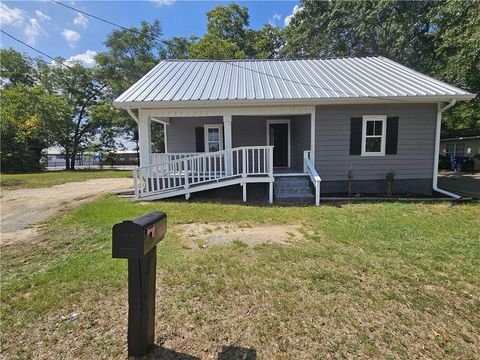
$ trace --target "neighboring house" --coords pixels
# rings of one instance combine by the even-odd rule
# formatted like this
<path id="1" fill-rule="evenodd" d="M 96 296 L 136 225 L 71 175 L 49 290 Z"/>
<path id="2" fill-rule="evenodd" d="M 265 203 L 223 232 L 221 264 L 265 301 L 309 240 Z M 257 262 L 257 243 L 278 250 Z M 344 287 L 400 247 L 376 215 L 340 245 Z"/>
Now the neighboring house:
<path id="1" fill-rule="evenodd" d="M 472 157 L 476 155 L 480 155 L 480 128 L 476 129 L 466 129 L 442 132 L 441 136 L 440 147 L 440 154 L 447 156 L 459 156 Z"/>
<path id="2" fill-rule="evenodd" d="M 138 123 L 141 167 L 134 171 L 135 195 L 137 199 L 150 200 L 182 195 L 188 198 L 192 192 L 233 185 L 242 185 L 244 202 L 248 183 L 267 183 L 269 202 L 295 199 L 320 201 L 320 194 L 346 193 L 348 188 L 347 173 L 353 169 L 352 191 L 364 193 L 385 193 L 385 176 L 390 170 L 395 172 L 394 192 L 431 194 L 433 189 L 449 194 L 437 188 L 437 174 L 441 113 L 457 101 L 470 101 L 475 95 L 422 74 L 382 57 L 318 60 L 242 60 L 220 61 L 196 60 L 165 60 L 161 62 L 115 101 L 115 106 L 126 109 Z M 165 154 L 151 154 L 151 121 L 161 122 L 165 128 Z"/>

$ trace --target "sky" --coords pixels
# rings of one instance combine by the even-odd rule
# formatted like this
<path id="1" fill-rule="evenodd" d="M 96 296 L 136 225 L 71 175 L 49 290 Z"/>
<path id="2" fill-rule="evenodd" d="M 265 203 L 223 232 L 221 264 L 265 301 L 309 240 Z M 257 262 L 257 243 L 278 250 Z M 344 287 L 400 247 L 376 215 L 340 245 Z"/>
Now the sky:
<path id="1" fill-rule="evenodd" d="M 0 1 L 0 17 L 1 29 L 53 57 L 61 56 L 66 59 L 79 60 L 87 66 L 93 66 L 95 54 L 105 49 L 103 43 L 107 34 L 116 29 L 115 27 L 61 6 L 49 0 L 40 0 L 36 1 Z M 175 36 L 202 36 L 206 30 L 206 12 L 217 5 L 231 3 L 227 1 L 206 1 L 153 0 L 149 1 L 63 1 L 68 5 L 126 27 L 138 26 L 142 20 L 150 21 L 160 19 L 165 39 Z M 284 0 L 282 1 L 235 1 L 241 5 L 248 7 L 250 15 L 250 28 L 258 29 L 268 22 L 281 27 L 286 25 L 292 13 L 298 9 L 298 1 Z M 41 55 L 1 33 L 0 40 L 1 48 L 12 48 L 34 57 Z"/>

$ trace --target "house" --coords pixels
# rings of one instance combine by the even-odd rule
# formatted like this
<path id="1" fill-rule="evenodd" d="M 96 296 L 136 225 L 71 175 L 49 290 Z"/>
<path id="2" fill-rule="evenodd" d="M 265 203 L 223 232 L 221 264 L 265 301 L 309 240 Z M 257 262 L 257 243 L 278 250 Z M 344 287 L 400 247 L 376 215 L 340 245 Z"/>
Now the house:
<path id="1" fill-rule="evenodd" d="M 440 148 L 440 155 L 445 158 L 445 163 L 449 163 L 452 156 L 457 157 L 465 157 L 471 159 L 464 159 L 472 164 L 471 168 L 476 171 L 480 170 L 480 128 L 466 129 L 446 131 L 441 133 Z"/>
<path id="2" fill-rule="evenodd" d="M 465 129 L 441 132 L 440 149 L 440 154 L 446 156 L 458 156 L 473 157 L 476 155 L 480 155 L 480 128 L 475 129 Z"/>
<path id="3" fill-rule="evenodd" d="M 247 185 L 251 183 L 268 184 L 268 202 L 313 199 L 319 204 L 321 195 L 347 192 L 349 169 L 353 172 L 352 191 L 364 193 L 384 193 L 386 174 L 393 170 L 395 174 L 394 192 L 431 194 L 433 190 L 456 196 L 437 188 L 438 153 L 442 112 L 459 101 L 470 101 L 475 95 L 412 70 L 383 57 L 302 60 L 163 60 L 117 99 L 113 105 L 127 110 L 137 122 L 139 129 L 140 167 L 134 171 L 135 199 L 151 200 L 183 195 L 188 199 L 191 193 L 221 187 L 237 185 L 243 187 L 243 201 L 247 200 Z M 150 126 L 152 121 L 164 124 L 165 154 L 151 153 L 151 135 Z"/>

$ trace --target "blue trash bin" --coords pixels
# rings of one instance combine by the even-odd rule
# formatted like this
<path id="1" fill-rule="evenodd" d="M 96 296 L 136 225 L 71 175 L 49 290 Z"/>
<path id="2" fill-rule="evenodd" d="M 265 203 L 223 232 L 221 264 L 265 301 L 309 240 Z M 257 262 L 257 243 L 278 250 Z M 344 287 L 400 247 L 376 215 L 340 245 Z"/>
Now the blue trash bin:
<path id="1" fill-rule="evenodd" d="M 468 157 L 462 156 L 452 156 L 451 159 L 451 166 L 453 171 L 458 172 L 463 172 L 470 171 L 471 164 L 470 164 L 472 160 Z"/>

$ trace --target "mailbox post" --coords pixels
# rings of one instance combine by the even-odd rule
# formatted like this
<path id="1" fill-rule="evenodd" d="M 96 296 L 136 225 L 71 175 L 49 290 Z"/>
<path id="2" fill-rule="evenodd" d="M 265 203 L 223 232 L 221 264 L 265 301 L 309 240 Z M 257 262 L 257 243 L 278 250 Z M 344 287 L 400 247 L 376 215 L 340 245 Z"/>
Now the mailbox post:
<path id="1" fill-rule="evenodd" d="M 146 355 L 154 342 L 155 298 L 156 276 L 156 245 L 163 239 L 167 226 L 167 215 L 162 212 L 153 212 L 129 221 L 124 221 L 113 226 L 112 233 L 112 258 L 128 258 L 128 300 L 129 304 L 128 317 L 128 356 L 140 357 Z"/>

